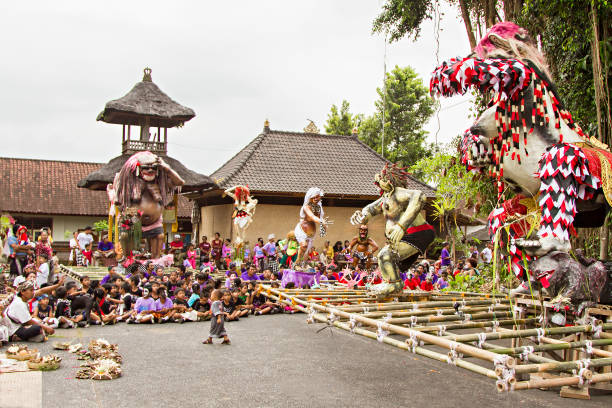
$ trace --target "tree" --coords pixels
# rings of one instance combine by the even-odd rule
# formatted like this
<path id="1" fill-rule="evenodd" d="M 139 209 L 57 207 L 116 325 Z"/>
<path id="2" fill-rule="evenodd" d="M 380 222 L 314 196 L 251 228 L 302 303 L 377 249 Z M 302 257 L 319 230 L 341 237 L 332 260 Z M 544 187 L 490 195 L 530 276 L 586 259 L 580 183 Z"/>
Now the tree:
<path id="1" fill-rule="evenodd" d="M 391 42 L 396 41 L 405 36 L 415 39 L 419 38 L 421 25 L 425 20 L 433 20 L 440 0 L 386 0 L 381 12 L 374 21 L 372 30 L 376 33 L 387 33 Z M 482 36 L 487 29 L 503 19 L 513 21 L 519 16 L 523 7 L 523 0 L 447 0 L 447 3 L 454 5 L 458 8 L 459 15 L 464 22 L 466 33 L 472 49 L 476 46 L 476 38 Z"/>
<path id="2" fill-rule="evenodd" d="M 411 67 L 401 68 L 397 66 L 386 76 L 383 88 L 376 88 L 380 99 L 375 102 L 376 110 L 373 115 L 363 120 L 359 129 L 359 138 L 368 145 L 392 162 L 399 163 L 405 166 L 412 165 L 421 158 L 429 154 L 429 149 L 425 141 L 427 133 L 423 127 L 433 113 L 437 102 L 430 98 L 428 89 Z"/>
<path id="3" fill-rule="evenodd" d="M 354 128 L 358 128 L 364 116 L 360 114 L 353 115 L 349 110 L 350 106 L 349 101 L 343 100 L 339 112 L 336 104 L 332 105 L 325 126 L 325 130 L 327 134 L 346 135 L 351 135 Z"/>
<path id="4" fill-rule="evenodd" d="M 432 203 L 433 215 L 438 218 L 441 226 L 454 251 L 456 244 L 466 238 L 461 236 L 461 231 L 456 222 L 456 215 L 459 210 L 473 210 L 475 216 L 486 216 L 496 205 L 495 185 L 486 177 L 467 172 L 465 167 L 455 158 L 460 137 L 447 146 L 442 146 L 440 150 L 431 156 L 422 158 L 411 167 L 410 172 L 414 175 L 418 175 L 419 180 L 436 187 L 434 199 Z"/>

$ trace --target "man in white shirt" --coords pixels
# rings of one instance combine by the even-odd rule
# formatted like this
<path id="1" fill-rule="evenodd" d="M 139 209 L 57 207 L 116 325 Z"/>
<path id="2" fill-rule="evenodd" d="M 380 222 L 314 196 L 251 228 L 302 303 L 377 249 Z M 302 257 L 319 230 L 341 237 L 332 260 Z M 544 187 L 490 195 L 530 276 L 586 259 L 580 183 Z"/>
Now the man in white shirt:
<path id="1" fill-rule="evenodd" d="M 54 329 L 31 318 L 27 303 L 34 295 L 34 283 L 31 281 L 25 281 L 18 286 L 16 295 L 10 305 L 8 306 L 3 315 L 5 324 L 8 329 L 8 333 L 11 337 L 11 341 L 31 341 L 42 342 L 46 340 L 46 334 L 54 334 Z"/>
<path id="2" fill-rule="evenodd" d="M 81 251 L 86 250 L 88 246 L 92 243 L 94 239 L 91 233 L 92 232 L 92 228 L 90 226 L 86 226 L 88 227 L 85 227 L 84 231 L 78 234 L 77 239 Z"/>
<path id="3" fill-rule="evenodd" d="M 480 257 L 485 264 L 489 264 L 491 261 L 493 256 L 492 251 L 493 244 L 490 241 L 485 248 L 484 248 L 480 254 Z"/>

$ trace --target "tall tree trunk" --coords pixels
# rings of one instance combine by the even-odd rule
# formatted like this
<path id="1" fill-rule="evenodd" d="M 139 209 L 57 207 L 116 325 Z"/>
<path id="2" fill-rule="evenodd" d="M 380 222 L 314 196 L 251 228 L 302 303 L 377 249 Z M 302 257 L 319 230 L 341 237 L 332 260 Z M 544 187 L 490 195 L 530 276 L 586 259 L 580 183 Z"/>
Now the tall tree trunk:
<path id="1" fill-rule="evenodd" d="M 459 0 L 460 7 L 462 16 L 468 37 L 471 49 L 474 49 L 476 46 L 476 41 L 469 12 L 466 5 L 465 0 Z"/>
<path id="2" fill-rule="evenodd" d="M 608 256 L 608 243 L 609 235 L 608 220 L 609 212 L 604 221 L 604 225 L 600 228 L 600 248 L 599 259 L 603 261 L 607 260 Z"/>

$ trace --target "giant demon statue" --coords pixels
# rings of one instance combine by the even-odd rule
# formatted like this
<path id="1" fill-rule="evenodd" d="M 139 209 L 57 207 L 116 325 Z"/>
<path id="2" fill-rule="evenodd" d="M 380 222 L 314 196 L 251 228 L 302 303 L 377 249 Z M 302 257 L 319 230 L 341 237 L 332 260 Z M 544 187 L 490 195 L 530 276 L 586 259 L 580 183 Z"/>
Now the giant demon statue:
<path id="1" fill-rule="evenodd" d="M 494 25 L 469 57 L 445 62 L 433 72 L 429 88 L 433 95 L 449 96 L 466 93 L 472 86 L 490 98 L 489 106 L 466 132 L 461 145 L 462 161 L 470 169 L 488 174 L 497 180 L 500 202 L 510 191 L 517 196 L 503 203 L 489 215 L 489 231 L 493 235 L 504 226 L 509 228 L 510 250 L 513 271 L 524 280 L 530 279 L 523 269 L 524 260 L 560 251 L 567 253 L 570 249 L 570 234 L 575 232 L 574 228 L 601 226 L 612 198 L 612 188 L 608 177 L 612 155 L 604 145 L 584 134 L 565 108 L 549 74 L 545 59 L 525 29 L 509 22 Z M 546 276 L 531 276 L 532 280 L 544 279 L 543 285 L 547 286 Z M 592 300 L 598 300 L 599 295 L 595 293 Z"/>
<path id="2" fill-rule="evenodd" d="M 153 259 L 159 259 L 164 241 L 162 212 L 172 201 L 174 195 L 184 183 L 183 179 L 160 157 L 148 151 L 142 151 L 131 156 L 116 175 L 113 184 L 106 187 L 112 204 L 116 205 L 121 213 L 120 230 L 119 236 L 124 256 L 129 257 L 134 246 L 139 244 L 140 236 L 145 238 Z"/>
<path id="3" fill-rule="evenodd" d="M 381 190 L 382 194 L 380 198 L 352 215 L 350 222 L 354 225 L 366 224 L 374 216 L 382 214 L 386 220 L 385 233 L 387 240 L 387 245 L 380 250 L 378 255 L 379 267 L 385 282 L 371 287 L 372 291 L 376 294 L 383 296 L 402 291 L 404 284 L 400 277 L 400 270 L 406 270 L 424 252 L 435 237 L 434 228 L 426 222 L 421 212 L 425 203 L 425 198 L 422 192 L 418 190 L 411 190 L 407 188 L 407 173 L 395 165 L 386 165 L 382 171 L 375 176 L 375 183 Z"/>

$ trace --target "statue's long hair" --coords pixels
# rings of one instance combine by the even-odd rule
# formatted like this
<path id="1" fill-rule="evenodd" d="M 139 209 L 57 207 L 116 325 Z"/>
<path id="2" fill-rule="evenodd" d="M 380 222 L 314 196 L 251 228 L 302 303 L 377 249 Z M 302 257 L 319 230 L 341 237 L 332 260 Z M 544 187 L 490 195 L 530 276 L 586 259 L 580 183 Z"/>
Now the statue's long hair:
<path id="1" fill-rule="evenodd" d="M 512 22 L 499 22 L 492 27 L 473 50 L 480 59 L 491 58 L 511 58 L 521 60 L 528 60 L 537 67 L 540 71 L 545 73 L 550 81 L 551 77 L 546 58 L 539 50 L 537 45 L 526 29 Z M 503 47 L 491 41 L 490 34 L 495 34 L 506 41 Z"/>
<path id="2" fill-rule="evenodd" d="M 148 151 L 142 151 L 134 154 L 128 159 L 117 174 L 114 183 L 116 191 L 116 201 L 124 208 L 131 206 L 134 201 L 139 201 L 144 191 L 147 187 L 147 182 L 140 177 L 140 167 L 143 165 L 156 165 L 157 156 Z M 175 187 L 172 182 L 166 170 L 157 165 L 157 176 L 154 182 L 158 184 L 160 191 L 163 206 L 167 206 L 172 200 Z"/>
<path id="3" fill-rule="evenodd" d="M 379 174 L 382 179 L 391 183 L 394 187 L 398 187 L 407 188 L 408 186 L 409 173 L 407 171 L 405 167 L 401 167 L 396 164 L 389 164 L 388 162 Z M 380 188 L 379 183 L 375 181 L 375 185 Z M 381 193 L 382 195 L 382 188 Z"/>
<path id="4" fill-rule="evenodd" d="M 237 201 L 245 202 L 249 199 L 250 191 L 248 185 L 246 186 L 237 186 L 235 189 L 235 194 Z"/>

